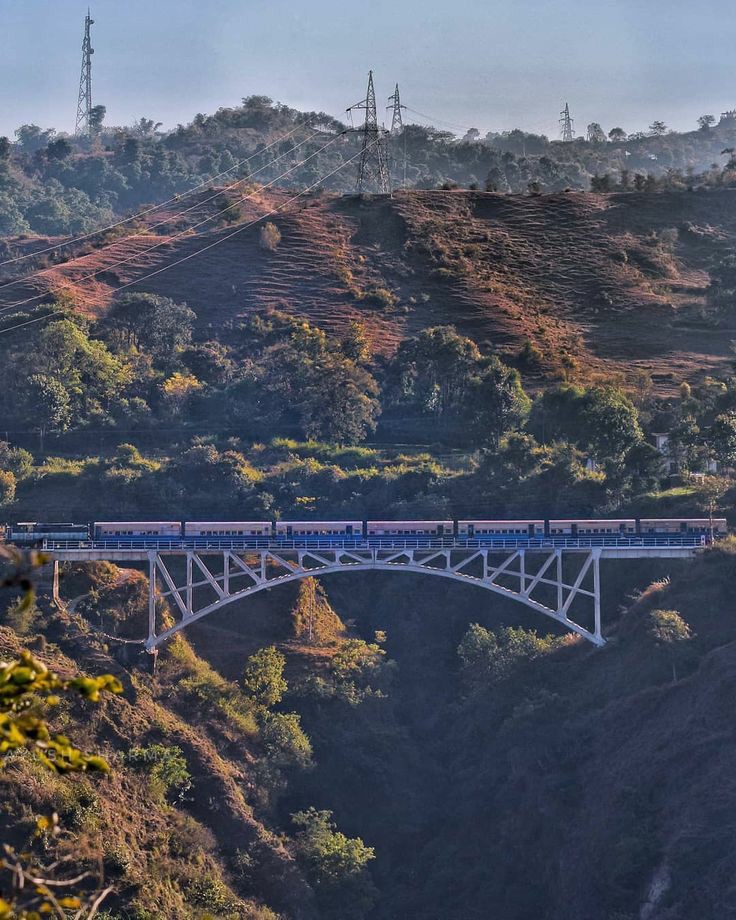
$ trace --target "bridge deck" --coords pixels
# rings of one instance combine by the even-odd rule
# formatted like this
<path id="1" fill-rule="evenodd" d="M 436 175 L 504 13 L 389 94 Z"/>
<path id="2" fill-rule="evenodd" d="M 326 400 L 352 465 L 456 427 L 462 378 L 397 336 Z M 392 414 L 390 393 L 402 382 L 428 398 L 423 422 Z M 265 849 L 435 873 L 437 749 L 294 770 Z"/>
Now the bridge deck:
<path id="1" fill-rule="evenodd" d="M 111 561 L 141 561 L 147 559 L 150 552 L 168 555 L 179 555 L 187 553 L 212 554 L 228 551 L 239 553 L 258 552 L 274 552 L 278 553 L 329 550 L 416 550 L 483 551 L 505 553 L 510 551 L 547 552 L 556 549 L 586 552 L 600 547 L 602 558 L 690 557 L 707 543 L 704 538 L 694 536 L 650 537 L 625 538 L 608 536 L 582 537 L 475 539 L 446 538 L 438 539 L 381 537 L 364 539 L 346 538 L 265 539 L 259 538 L 229 539 L 134 539 L 95 541 L 63 542 L 45 541 L 43 549 L 59 560 L 76 561 L 106 560 Z"/>

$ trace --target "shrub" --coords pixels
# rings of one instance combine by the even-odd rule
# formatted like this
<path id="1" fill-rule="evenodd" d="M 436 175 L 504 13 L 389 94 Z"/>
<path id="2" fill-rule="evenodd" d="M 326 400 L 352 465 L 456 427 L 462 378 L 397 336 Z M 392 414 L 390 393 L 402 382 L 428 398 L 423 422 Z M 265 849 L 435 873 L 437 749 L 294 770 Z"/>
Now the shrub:
<path id="1" fill-rule="evenodd" d="M 134 747 L 125 755 L 125 763 L 133 767 L 145 770 L 148 774 L 153 790 L 163 797 L 171 791 L 177 791 L 180 798 L 191 786 L 191 776 L 182 750 L 177 746 L 167 746 L 159 744 L 154 744 L 143 747 Z"/>
<path id="2" fill-rule="evenodd" d="M 522 663 L 533 660 L 551 649 L 555 643 L 553 636 L 539 637 L 535 631 L 528 631 L 521 628 L 506 627 L 496 632 L 488 630 L 477 624 L 472 624 L 463 638 L 458 648 L 462 678 L 468 689 L 474 692 L 499 683 L 509 678 Z"/>
<path id="3" fill-rule="evenodd" d="M 209 873 L 204 873 L 189 883 L 187 887 L 189 896 L 194 905 L 210 911 L 215 911 L 219 913 L 234 912 L 238 910 L 240 906 L 239 902 L 222 880 Z"/>
<path id="4" fill-rule="evenodd" d="M 19 598 L 10 604 L 5 613 L 5 623 L 9 627 L 18 635 L 24 637 L 29 635 L 32 631 L 40 614 L 35 602 L 28 603 L 27 599 Z"/>
<path id="5" fill-rule="evenodd" d="M 260 234 L 260 245 L 263 250 L 274 252 L 278 247 L 282 238 L 281 232 L 275 224 L 271 222 L 267 222 L 261 229 Z"/>
<path id="6" fill-rule="evenodd" d="M 380 287 L 376 287 L 367 291 L 365 295 L 365 299 L 378 305 L 384 307 L 392 307 L 396 302 L 396 298 L 394 294 L 386 288 Z"/>
<path id="7" fill-rule="evenodd" d="M 372 908 L 378 893 L 367 870 L 367 865 L 375 856 L 373 848 L 366 846 L 360 838 L 349 838 L 337 830 L 330 811 L 318 811 L 313 808 L 292 815 L 292 821 L 299 830 L 295 840 L 297 857 L 303 866 L 315 891 L 323 917 L 327 920 L 362 920 Z"/>
<path id="8" fill-rule="evenodd" d="M 0 470 L 0 506 L 13 502 L 16 494 L 16 477 L 11 471 Z"/>
<path id="9" fill-rule="evenodd" d="M 285 657 L 273 646 L 261 649 L 249 658 L 244 673 L 244 687 L 249 694 L 259 705 L 269 708 L 280 702 L 288 686 L 283 676 L 285 664 Z"/>
<path id="10" fill-rule="evenodd" d="M 301 727 L 299 714 L 291 713 L 269 713 L 263 724 L 262 731 L 263 743 L 269 760 L 273 765 L 281 768 L 295 766 L 304 768 L 310 766 L 312 762 L 312 745 Z"/>

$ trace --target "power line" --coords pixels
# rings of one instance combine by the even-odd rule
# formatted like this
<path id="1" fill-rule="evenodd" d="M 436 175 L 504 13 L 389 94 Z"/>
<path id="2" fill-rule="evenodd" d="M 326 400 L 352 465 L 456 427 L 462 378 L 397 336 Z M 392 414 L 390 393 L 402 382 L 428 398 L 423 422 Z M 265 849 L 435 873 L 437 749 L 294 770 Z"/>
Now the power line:
<path id="1" fill-rule="evenodd" d="M 112 230 L 131 222 L 139 220 L 143 217 L 172 203 L 193 194 L 211 184 L 216 180 L 240 168 L 278 144 L 287 140 L 305 126 L 299 125 L 285 135 L 278 138 L 259 151 L 239 161 L 227 169 L 210 177 L 191 189 L 176 195 L 166 200 L 106 226 L 69 239 L 57 244 L 0 262 L 1 267 L 36 257 L 40 255 L 84 241 L 98 235 Z"/>
<path id="2" fill-rule="evenodd" d="M 369 71 L 366 99 L 348 108 L 347 112 L 352 116 L 352 110 L 365 110 L 365 121 L 362 129 L 363 139 L 356 186 L 357 193 L 361 194 L 372 187 L 382 193 L 390 193 L 390 182 L 383 132 L 378 123 L 377 108 L 373 76 L 373 71 Z"/>
<path id="3" fill-rule="evenodd" d="M 166 224 L 180 219 L 189 213 L 218 198 L 223 194 L 235 188 L 265 169 L 274 165 L 311 140 L 319 131 L 314 131 L 311 135 L 271 161 L 262 166 L 250 175 L 237 180 L 229 185 L 225 186 L 209 197 L 202 200 L 184 210 L 145 227 L 145 229 L 121 238 L 113 240 L 95 250 L 96 254 L 102 252 L 124 241 L 129 241 L 148 234 L 153 230 Z M 0 284 L 0 291 L 42 275 L 63 268 L 66 263 L 61 263 L 48 268 L 38 270 L 4 283 Z M 5 308 L 0 306 L 0 311 Z"/>
<path id="4" fill-rule="evenodd" d="M 361 150 L 330 172 L 322 176 L 316 181 L 285 202 L 253 220 L 195 252 L 183 257 L 178 260 L 123 285 L 116 289 L 116 293 L 147 280 L 194 258 L 241 233 L 269 217 L 281 211 L 290 204 L 320 185 L 362 155 Z M 51 318 L 55 316 L 65 315 L 65 311 L 54 311 L 54 312 L 0 330 L 0 335 L 14 331 Z"/>
<path id="5" fill-rule="evenodd" d="M 326 144 L 299 163 L 295 164 L 279 176 L 262 186 L 257 190 L 238 199 L 222 209 L 172 236 L 164 238 L 152 246 L 133 256 L 105 266 L 90 274 L 77 279 L 74 283 L 82 283 L 123 265 L 129 264 L 161 247 L 189 234 L 194 230 L 224 214 L 243 202 L 254 198 L 264 190 L 273 186 L 290 173 L 304 165 L 317 156 L 343 136 L 347 132 L 342 132 L 335 136 Z M 0 312 L 27 305 L 45 297 L 47 293 L 43 293 L 0 307 Z M 53 268 L 44 270 L 29 277 L 35 277 L 57 270 Z"/>
<path id="6" fill-rule="evenodd" d="M 94 127 L 92 113 L 92 56 L 94 52 L 91 43 L 91 27 L 94 23 L 89 8 L 85 20 L 85 30 L 82 48 L 82 59 L 75 130 L 76 137 L 86 136 L 91 139 L 94 134 Z"/>
<path id="7" fill-rule="evenodd" d="M 407 111 L 436 125 L 458 130 L 467 131 L 465 132 L 472 130 L 472 126 L 462 125 L 442 120 L 418 111 L 407 106 L 403 106 Z"/>

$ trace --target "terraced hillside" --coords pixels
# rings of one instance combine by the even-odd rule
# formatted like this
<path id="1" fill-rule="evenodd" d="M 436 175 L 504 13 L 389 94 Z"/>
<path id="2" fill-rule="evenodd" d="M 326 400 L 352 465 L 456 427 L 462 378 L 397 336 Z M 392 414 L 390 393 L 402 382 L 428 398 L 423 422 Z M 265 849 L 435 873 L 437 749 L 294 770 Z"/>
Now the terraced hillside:
<path id="1" fill-rule="evenodd" d="M 545 196 L 521 196 L 462 191 L 399 192 L 391 199 L 318 195 L 289 204 L 289 192 L 267 192 L 241 205 L 237 223 L 217 226 L 214 219 L 193 232 L 181 232 L 223 204 L 218 198 L 181 219 L 172 211 L 166 224 L 75 257 L 28 281 L 0 291 L 0 306 L 41 294 L 46 300 L 64 291 L 84 309 L 99 313 L 122 286 L 164 294 L 187 302 L 197 312 L 201 326 L 216 335 L 225 323 L 254 310 L 275 306 L 338 331 L 356 317 L 367 323 L 379 350 L 389 352 L 403 336 L 428 325 L 451 322 L 473 338 L 513 356 L 528 339 L 542 352 L 538 371 L 555 376 L 566 368 L 587 376 L 619 374 L 630 380 L 639 369 L 650 373 L 662 392 L 710 372 L 730 360 L 730 341 L 736 334 L 704 308 L 710 268 L 729 250 L 736 235 L 735 191 L 725 189 L 693 192 L 599 194 L 571 192 Z M 270 217 L 282 234 L 275 251 L 261 247 L 259 217 L 277 209 Z M 20 241 L 17 246 L 38 246 L 38 241 Z"/>

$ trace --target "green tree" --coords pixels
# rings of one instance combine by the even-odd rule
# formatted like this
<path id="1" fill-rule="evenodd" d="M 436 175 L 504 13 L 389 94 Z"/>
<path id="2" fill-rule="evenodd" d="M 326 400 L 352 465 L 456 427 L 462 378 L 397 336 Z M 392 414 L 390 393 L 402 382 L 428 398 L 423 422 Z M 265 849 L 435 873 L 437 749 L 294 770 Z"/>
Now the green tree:
<path id="1" fill-rule="evenodd" d="M 531 403 L 523 389 L 519 373 L 503 364 L 496 356 L 482 362 L 482 367 L 467 394 L 468 404 L 467 412 L 472 415 L 472 425 L 481 442 L 497 448 L 502 436 L 511 429 L 520 426 L 530 411 Z"/>
<path id="2" fill-rule="evenodd" d="M 649 613 L 648 617 L 647 632 L 659 648 L 664 651 L 671 664 L 673 682 L 677 682 L 677 664 L 682 661 L 685 654 L 685 646 L 693 637 L 691 629 L 677 611 L 657 609 Z"/>
<path id="3" fill-rule="evenodd" d="M 666 125 L 663 121 L 659 120 L 655 120 L 649 127 L 649 132 L 651 136 L 655 137 L 659 137 L 663 136 L 667 133 L 668 129 Z"/>
<path id="4" fill-rule="evenodd" d="M 89 128 L 92 136 L 96 136 L 101 133 L 103 124 L 107 111 L 105 105 L 96 105 L 91 108 L 89 115 Z"/>
<path id="5" fill-rule="evenodd" d="M 716 416 L 709 434 L 709 441 L 717 460 L 725 466 L 736 466 L 736 411 L 730 411 Z"/>
<path id="6" fill-rule="evenodd" d="M 370 339 L 365 324 L 359 321 L 351 321 L 348 328 L 347 332 L 341 341 L 341 348 L 345 357 L 359 365 L 369 365 L 372 359 L 372 351 Z"/>
<path id="7" fill-rule="evenodd" d="M 191 341 L 193 325 L 197 315 L 184 304 L 178 304 L 169 298 L 158 295 L 145 293 L 124 295 L 115 302 L 106 319 L 106 326 L 114 337 L 118 337 L 127 347 L 144 348 L 156 356 L 169 358 L 173 353 L 187 345 Z"/>
<path id="8" fill-rule="evenodd" d="M 576 445 L 582 450 L 589 451 L 599 463 L 617 466 L 622 463 L 626 455 L 643 437 L 636 408 L 622 391 L 613 387 L 595 387 L 588 389 L 579 386 L 563 385 L 542 393 L 533 404 L 528 427 L 540 443 L 552 443 L 556 441 L 566 441 Z"/>
<path id="9" fill-rule="evenodd" d="M 266 708 L 271 708 L 281 701 L 288 687 L 283 675 L 286 662 L 285 657 L 273 645 L 261 649 L 249 658 L 245 668 L 243 681 L 245 689 L 258 704 Z"/>
<path id="10" fill-rule="evenodd" d="M 312 808 L 292 814 L 292 821 L 298 830 L 294 841 L 297 858 L 304 868 L 315 891 L 322 914 L 327 920 L 362 920 L 372 908 L 378 894 L 367 869 L 368 863 L 376 857 L 373 848 L 366 846 L 360 838 L 349 838 L 336 828 L 330 811 L 319 811 Z"/>
<path id="11" fill-rule="evenodd" d="M 12 472 L 16 479 L 19 481 L 28 477 L 32 471 L 33 465 L 33 457 L 30 452 L 22 448 L 13 448 L 9 442 L 5 441 L 0 441 L 0 469 Z"/>
<path id="12" fill-rule="evenodd" d="M 473 623 L 469 628 L 458 647 L 462 679 L 466 687 L 472 692 L 482 691 L 509 678 L 522 663 L 530 661 L 549 651 L 555 641 L 551 636 L 539 637 L 535 631 L 528 631 L 521 628 L 505 627 L 497 631 L 492 631 Z"/>
<path id="13" fill-rule="evenodd" d="M 145 771 L 155 796 L 163 798 L 173 790 L 180 799 L 191 787 L 191 776 L 185 756 L 180 747 L 157 744 L 153 744 L 142 747 L 133 747 L 125 754 L 125 763 L 133 767 Z"/>
<path id="14" fill-rule="evenodd" d="M 377 382 L 368 371 L 351 361 L 333 353 L 327 353 L 311 365 L 300 393 L 295 393 L 302 426 L 308 438 L 346 444 L 354 444 L 364 440 L 369 433 L 375 430 L 380 412 L 379 389 Z"/>
<path id="15" fill-rule="evenodd" d="M 422 412 L 440 417 L 454 411 L 463 404 L 481 359 L 477 346 L 471 339 L 461 336 L 449 325 L 424 330 L 412 339 L 404 340 L 399 347 L 393 362 L 394 374 L 399 379 L 396 396 L 400 400 L 412 403 Z"/>
<path id="16" fill-rule="evenodd" d="M 706 115 L 701 115 L 698 119 L 698 124 L 699 130 L 705 132 L 709 131 L 716 122 L 715 116 L 708 114 L 704 114 Z"/>
<path id="17" fill-rule="evenodd" d="M 10 504 L 14 501 L 16 492 L 16 480 L 15 476 L 12 472 L 0 469 L 0 507 Z"/>
<path id="18" fill-rule="evenodd" d="M 45 434 L 50 430 L 65 431 L 72 419 L 70 400 L 69 394 L 63 385 L 55 378 L 42 374 L 35 374 L 27 379 L 25 398 L 25 411 L 40 436 L 40 449 L 43 454 Z"/>
<path id="19" fill-rule="evenodd" d="M 300 717 L 297 713 L 268 713 L 264 719 L 261 728 L 261 739 L 270 763 L 279 768 L 298 767 L 303 769 L 310 766 L 312 762 L 312 747 L 309 739 L 302 729 Z"/>

